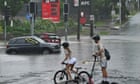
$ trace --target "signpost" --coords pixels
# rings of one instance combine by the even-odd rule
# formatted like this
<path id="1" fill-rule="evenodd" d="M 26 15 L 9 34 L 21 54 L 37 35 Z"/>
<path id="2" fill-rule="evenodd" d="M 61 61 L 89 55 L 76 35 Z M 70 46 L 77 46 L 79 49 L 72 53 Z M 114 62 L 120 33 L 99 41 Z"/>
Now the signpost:
<path id="1" fill-rule="evenodd" d="M 65 29 L 65 41 L 69 40 L 67 39 L 68 27 L 68 22 L 67 24 L 68 21 L 69 9 L 68 1 L 66 0 L 65 1 L 65 2 L 63 6 L 64 7 L 63 12 L 64 17 Z"/>
<path id="2" fill-rule="evenodd" d="M 7 33 L 7 23 L 6 18 L 7 18 L 6 14 L 7 6 L 7 1 L 4 1 L 5 10 L 3 11 L 5 11 L 4 20 L 4 37 L 5 43 L 6 45 Z"/>
<path id="3" fill-rule="evenodd" d="M 31 17 L 31 34 L 33 37 L 34 33 L 34 28 L 35 22 L 34 24 L 35 20 L 35 17 L 37 10 L 36 11 L 37 7 L 36 9 L 37 6 L 35 2 L 30 2 L 29 8 L 29 12 Z"/>
<path id="4" fill-rule="evenodd" d="M 92 37 L 94 33 L 93 25 L 94 21 L 94 15 L 90 15 L 90 23 L 91 21 L 90 26 L 91 31 L 90 32 L 90 36 Z"/>
<path id="5" fill-rule="evenodd" d="M 81 8 L 85 8 L 89 6 L 90 6 L 90 0 L 79 0 L 75 2 L 79 2 L 77 3 L 79 4 L 76 3 L 75 6 L 78 6 L 78 22 L 77 35 L 77 40 L 81 41 L 80 40 L 80 24 L 85 24 L 87 22 L 86 11 L 87 10 Z"/>

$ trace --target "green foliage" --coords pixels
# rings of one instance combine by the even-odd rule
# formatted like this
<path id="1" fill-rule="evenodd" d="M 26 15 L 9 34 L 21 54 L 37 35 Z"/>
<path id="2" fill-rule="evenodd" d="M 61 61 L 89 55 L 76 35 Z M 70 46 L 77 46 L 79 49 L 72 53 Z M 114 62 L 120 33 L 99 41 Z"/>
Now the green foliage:
<path id="1" fill-rule="evenodd" d="M 93 1 L 97 3 L 92 3 L 92 5 L 94 9 L 92 9 L 93 12 L 95 16 L 96 20 L 105 19 L 109 17 L 110 17 L 111 13 L 110 15 L 112 9 L 111 4 L 111 2 L 114 2 L 111 0 L 95 0 Z"/>
<path id="2" fill-rule="evenodd" d="M 35 33 L 46 32 L 52 32 L 54 29 L 55 28 L 57 27 L 49 20 L 43 20 L 40 18 L 36 21 L 35 28 Z"/>
<path id="3" fill-rule="evenodd" d="M 61 23 L 52 23 L 52 21 L 48 20 L 42 20 L 41 18 L 37 18 L 36 23 L 35 21 L 34 33 L 37 34 L 48 32 L 50 32 L 55 33 L 55 32 L 60 30 L 64 30 L 64 22 L 62 21 L 59 22 Z M 31 33 L 31 23 L 30 22 L 26 20 L 22 21 L 18 20 L 14 20 L 14 26 L 13 27 L 7 26 L 7 33 L 12 34 L 14 36 L 30 35 Z M 69 26 L 68 24 L 69 28 L 71 28 L 75 26 L 74 23 L 74 21 L 72 19 L 68 22 Z"/>
<path id="4" fill-rule="evenodd" d="M 7 1 L 7 6 L 11 7 L 10 8 L 11 14 L 11 16 L 15 17 L 13 16 L 17 16 L 15 15 L 20 11 L 24 4 L 24 2 L 27 2 L 27 0 L 26 1 L 22 0 L 0 0 L 0 8 L 1 12 L 4 11 L 4 1 Z"/>
<path id="5" fill-rule="evenodd" d="M 0 33 L 4 32 L 3 31 L 3 29 L 1 25 L 0 27 Z"/>
<path id="6" fill-rule="evenodd" d="M 15 20 L 14 22 L 14 26 L 13 27 L 9 27 L 7 28 L 7 32 L 15 36 L 25 35 L 29 35 L 30 33 L 30 26 L 29 22 L 26 21 L 22 22 L 18 20 Z"/>

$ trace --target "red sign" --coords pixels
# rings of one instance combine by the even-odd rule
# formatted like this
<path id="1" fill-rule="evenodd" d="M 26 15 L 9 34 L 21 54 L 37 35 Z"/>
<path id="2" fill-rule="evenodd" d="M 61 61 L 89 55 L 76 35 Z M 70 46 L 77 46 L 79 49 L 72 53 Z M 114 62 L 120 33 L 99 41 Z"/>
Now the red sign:
<path id="1" fill-rule="evenodd" d="M 42 19 L 48 19 L 54 22 L 55 23 L 61 22 L 60 21 L 60 0 L 42 0 Z"/>
<path id="2" fill-rule="evenodd" d="M 86 22 L 86 17 L 81 17 L 80 20 L 80 24 L 85 24 Z"/>

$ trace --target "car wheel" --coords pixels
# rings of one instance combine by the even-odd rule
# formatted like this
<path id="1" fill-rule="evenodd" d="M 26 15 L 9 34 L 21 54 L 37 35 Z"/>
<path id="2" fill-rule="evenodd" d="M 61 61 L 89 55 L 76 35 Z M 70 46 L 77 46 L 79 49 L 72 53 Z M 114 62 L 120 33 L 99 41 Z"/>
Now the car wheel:
<path id="1" fill-rule="evenodd" d="M 42 52 L 42 54 L 49 54 L 51 52 L 47 49 L 44 49 Z"/>

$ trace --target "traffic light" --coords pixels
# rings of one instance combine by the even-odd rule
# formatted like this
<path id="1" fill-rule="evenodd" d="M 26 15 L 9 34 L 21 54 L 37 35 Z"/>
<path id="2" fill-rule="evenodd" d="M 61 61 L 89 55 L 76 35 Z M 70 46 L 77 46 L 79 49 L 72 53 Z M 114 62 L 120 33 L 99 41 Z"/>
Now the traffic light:
<path id="1" fill-rule="evenodd" d="M 8 6 L 6 8 L 5 6 L 4 17 L 5 20 L 7 25 L 9 25 L 9 18 L 11 14 L 11 10 L 9 6 Z"/>
<path id="2" fill-rule="evenodd" d="M 36 14 L 37 12 L 37 4 L 34 2 L 30 2 L 30 13 Z"/>
<path id="3" fill-rule="evenodd" d="M 7 6 L 5 9 L 5 16 L 10 16 L 11 15 L 11 11 L 10 7 Z"/>
<path id="4" fill-rule="evenodd" d="M 64 14 L 68 14 L 69 10 L 69 8 L 68 3 L 64 3 Z"/>

